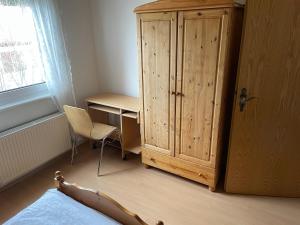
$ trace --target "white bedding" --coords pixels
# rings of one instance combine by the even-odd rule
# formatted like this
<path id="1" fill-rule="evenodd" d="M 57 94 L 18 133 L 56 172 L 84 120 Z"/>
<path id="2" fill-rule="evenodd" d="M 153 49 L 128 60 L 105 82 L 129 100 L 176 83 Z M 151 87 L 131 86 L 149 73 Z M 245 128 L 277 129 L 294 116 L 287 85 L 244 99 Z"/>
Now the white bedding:
<path id="1" fill-rule="evenodd" d="M 3 224 L 6 225 L 119 225 L 121 224 L 103 214 L 97 211 L 85 206 L 62 193 L 54 189 L 50 189 L 39 199 L 34 203 L 20 212 L 15 216 Z"/>

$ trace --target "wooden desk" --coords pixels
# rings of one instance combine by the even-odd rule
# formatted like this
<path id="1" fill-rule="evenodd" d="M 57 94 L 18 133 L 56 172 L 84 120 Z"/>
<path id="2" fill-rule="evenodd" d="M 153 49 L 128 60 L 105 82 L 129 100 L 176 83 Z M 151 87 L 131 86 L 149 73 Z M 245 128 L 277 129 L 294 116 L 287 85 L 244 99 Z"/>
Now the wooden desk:
<path id="1" fill-rule="evenodd" d="M 120 128 L 122 136 L 123 147 L 127 152 L 131 152 L 137 154 L 141 154 L 141 142 L 139 120 L 139 103 L 138 98 L 123 95 L 107 93 L 87 98 L 86 100 L 88 107 L 89 113 L 94 121 L 109 124 L 109 114 L 114 114 L 120 117 Z"/>

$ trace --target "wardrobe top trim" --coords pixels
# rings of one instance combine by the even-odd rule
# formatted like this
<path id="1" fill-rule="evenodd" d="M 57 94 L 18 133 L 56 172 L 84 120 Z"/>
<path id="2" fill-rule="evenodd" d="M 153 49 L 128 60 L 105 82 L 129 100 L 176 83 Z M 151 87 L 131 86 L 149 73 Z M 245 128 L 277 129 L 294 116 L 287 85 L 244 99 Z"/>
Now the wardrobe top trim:
<path id="1" fill-rule="evenodd" d="M 223 8 L 242 7 L 244 6 L 238 3 L 234 1 L 236 0 L 159 0 L 153 2 L 142 5 L 135 8 L 134 12 L 137 13 L 159 12 L 170 11 L 188 10 L 199 9 L 204 9 Z"/>

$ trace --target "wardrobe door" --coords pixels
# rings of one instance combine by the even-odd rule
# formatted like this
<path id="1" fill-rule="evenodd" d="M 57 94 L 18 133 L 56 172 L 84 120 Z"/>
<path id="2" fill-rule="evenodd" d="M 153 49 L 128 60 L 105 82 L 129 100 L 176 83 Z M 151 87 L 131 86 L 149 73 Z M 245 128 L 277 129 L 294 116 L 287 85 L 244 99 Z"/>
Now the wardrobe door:
<path id="1" fill-rule="evenodd" d="M 203 165 L 214 167 L 216 154 L 218 134 L 218 129 L 222 88 L 223 84 L 225 49 L 227 41 L 228 13 L 224 10 L 201 10 L 199 11 L 189 11 L 179 12 L 178 23 L 178 63 L 177 78 L 176 127 L 176 157 Z"/>
<path id="2" fill-rule="evenodd" d="M 176 50 L 177 12 L 167 12 L 165 13 L 150 13 L 138 15 L 138 30 L 139 58 L 141 67 L 140 70 L 141 75 L 140 78 L 141 112 L 141 130 L 143 146 L 149 149 L 158 151 L 165 154 L 174 155 L 174 133 L 175 111 L 175 95 L 171 94 L 175 92 Z"/>

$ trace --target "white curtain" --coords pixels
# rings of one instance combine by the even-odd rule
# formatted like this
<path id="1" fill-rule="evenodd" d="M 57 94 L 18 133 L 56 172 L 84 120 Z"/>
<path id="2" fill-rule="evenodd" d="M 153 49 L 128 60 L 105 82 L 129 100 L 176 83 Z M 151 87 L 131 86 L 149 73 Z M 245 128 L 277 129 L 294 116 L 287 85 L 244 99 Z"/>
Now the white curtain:
<path id="1" fill-rule="evenodd" d="M 49 90 L 61 111 L 63 104 L 76 105 L 76 101 L 74 93 L 74 89 L 72 79 L 71 67 L 68 56 L 64 39 L 61 22 L 56 0 L 31 0 L 30 5 L 34 16 L 37 34 L 43 59 L 44 67 L 46 71 L 45 75 L 46 83 Z"/>
<path id="2" fill-rule="evenodd" d="M 20 13 L 29 10 L 30 8 L 33 19 L 36 33 L 36 38 L 38 43 L 39 55 L 41 59 L 44 75 L 43 75 L 49 91 L 59 110 L 62 111 L 63 104 L 76 105 L 73 86 L 71 68 L 66 48 L 62 29 L 61 20 L 58 9 L 56 0 L 0 0 L 1 8 L 9 7 L 13 8 L 16 7 L 20 9 Z M 33 31 L 23 31 L 25 37 L 27 33 Z M 17 36 L 21 36 L 18 32 Z"/>

